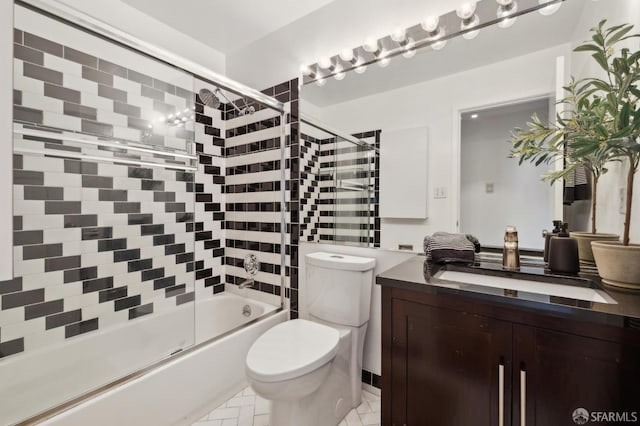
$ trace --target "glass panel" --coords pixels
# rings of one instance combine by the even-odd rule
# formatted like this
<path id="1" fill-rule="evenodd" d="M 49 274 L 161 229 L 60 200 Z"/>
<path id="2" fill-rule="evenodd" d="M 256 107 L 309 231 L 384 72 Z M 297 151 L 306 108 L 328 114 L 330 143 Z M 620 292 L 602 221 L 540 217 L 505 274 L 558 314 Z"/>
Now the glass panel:
<path id="1" fill-rule="evenodd" d="M 194 95 L 191 75 L 24 8 L 15 6 L 16 40 L 14 66 L 14 263 L 16 279 L 1 283 L 2 302 L 0 322 L 3 350 L 0 354 L 0 410 L 4 422 L 15 423 L 151 364 L 194 344 L 194 170 Z"/>

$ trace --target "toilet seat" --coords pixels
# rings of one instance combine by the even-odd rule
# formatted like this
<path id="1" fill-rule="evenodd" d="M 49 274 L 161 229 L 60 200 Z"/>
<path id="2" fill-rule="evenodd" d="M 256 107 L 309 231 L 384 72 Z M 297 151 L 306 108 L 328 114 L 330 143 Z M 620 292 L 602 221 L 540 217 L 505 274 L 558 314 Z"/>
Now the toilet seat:
<path id="1" fill-rule="evenodd" d="M 247 374 L 253 379 L 265 382 L 277 382 L 299 377 L 311 372 L 332 360 L 336 356 L 340 333 L 334 328 L 302 319 L 295 319 L 277 325 L 268 330 L 255 341 L 247 354 L 246 363 Z"/>

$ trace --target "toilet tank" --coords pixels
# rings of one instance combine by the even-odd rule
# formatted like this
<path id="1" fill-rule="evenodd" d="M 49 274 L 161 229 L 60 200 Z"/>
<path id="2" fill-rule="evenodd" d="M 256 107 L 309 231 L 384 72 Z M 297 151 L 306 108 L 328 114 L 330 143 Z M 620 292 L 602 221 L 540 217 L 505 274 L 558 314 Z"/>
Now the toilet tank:
<path id="1" fill-rule="evenodd" d="M 306 285 L 309 313 L 315 317 L 336 324 L 358 327 L 367 322 L 370 314 L 370 304 L 373 281 L 373 271 L 376 259 L 321 252 L 305 255 Z"/>

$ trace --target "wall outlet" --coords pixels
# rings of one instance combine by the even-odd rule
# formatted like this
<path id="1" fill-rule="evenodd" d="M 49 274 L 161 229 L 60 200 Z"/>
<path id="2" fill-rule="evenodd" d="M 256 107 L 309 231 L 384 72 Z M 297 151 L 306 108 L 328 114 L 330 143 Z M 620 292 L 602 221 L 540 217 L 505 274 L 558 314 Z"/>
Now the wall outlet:
<path id="1" fill-rule="evenodd" d="M 434 198 L 437 199 L 443 199 L 447 198 L 447 188 L 445 187 L 438 187 L 434 188 Z"/>
<path id="2" fill-rule="evenodd" d="M 488 193 L 493 193 L 494 191 L 494 183 L 492 182 L 486 182 L 485 185 L 485 192 Z"/>
<path id="3" fill-rule="evenodd" d="M 625 214 L 626 204 L 626 187 L 622 187 L 620 188 L 619 189 L 619 213 L 621 214 Z"/>

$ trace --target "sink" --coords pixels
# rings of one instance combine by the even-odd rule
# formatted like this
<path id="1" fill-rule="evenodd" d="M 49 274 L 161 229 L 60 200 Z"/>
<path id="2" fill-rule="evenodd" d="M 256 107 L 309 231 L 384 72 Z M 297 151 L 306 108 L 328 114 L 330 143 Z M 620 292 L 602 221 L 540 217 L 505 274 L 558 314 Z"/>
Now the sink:
<path id="1" fill-rule="evenodd" d="M 589 281 L 575 278 L 576 284 L 566 284 L 573 279 L 564 277 L 555 277 L 551 276 L 545 277 L 545 281 L 489 275 L 452 270 L 442 270 L 435 274 L 433 277 L 443 281 L 450 281 L 454 283 L 482 286 L 497 289 L 503 289 L 516 291 L 520 294 L 521 293 L 536 295 L 544 297 L 558 297 L 607 304 L 616 304 L 618 303 L 605 292 L 599 289 L 588 286 Z M 533 297 L 533 299 L 540 299 L 540 297 Z"/>

